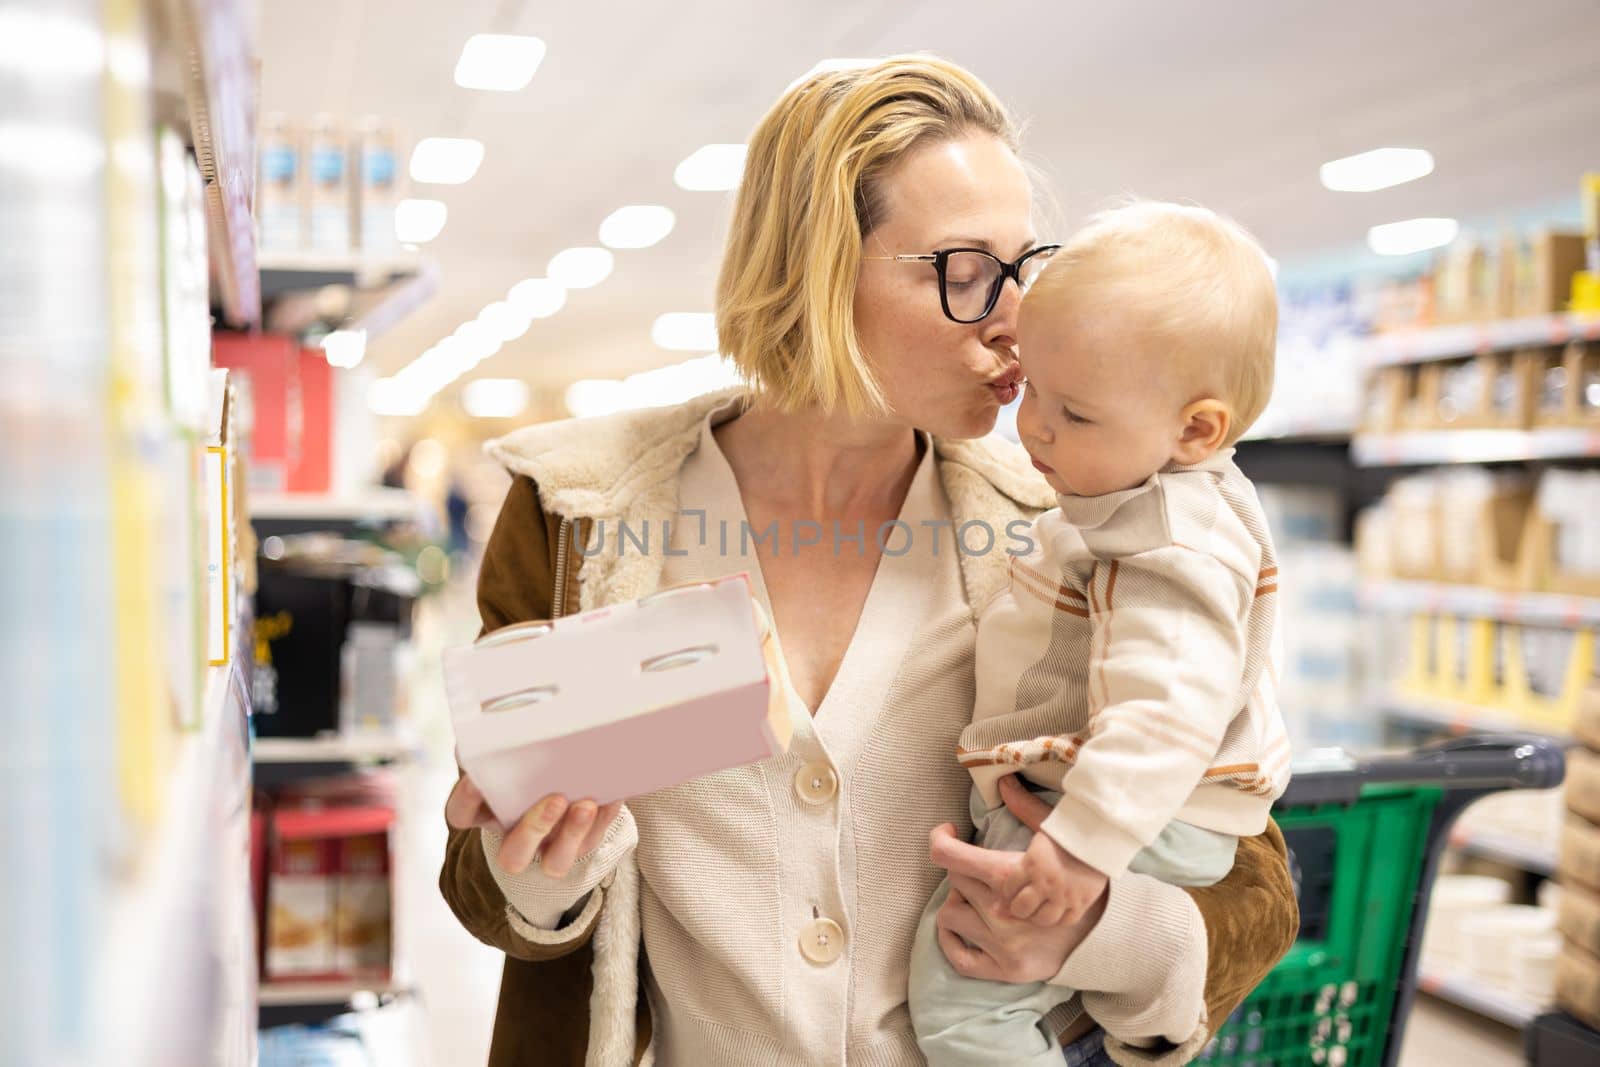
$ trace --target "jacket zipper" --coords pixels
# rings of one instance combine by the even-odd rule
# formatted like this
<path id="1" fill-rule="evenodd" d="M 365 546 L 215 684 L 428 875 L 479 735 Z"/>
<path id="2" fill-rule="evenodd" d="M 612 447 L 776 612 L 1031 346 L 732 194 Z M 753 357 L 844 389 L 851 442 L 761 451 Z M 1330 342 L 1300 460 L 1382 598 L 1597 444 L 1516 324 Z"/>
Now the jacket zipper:
<path id="1" fill-rule="evenodd" d="M 554 594 L 552 598 L 552 619 L 564 616 L 566 593 L 566 581 L 571 537 L 572 519 L 562 516 L 558 530 L 558 540 L 554 579 Z"/>

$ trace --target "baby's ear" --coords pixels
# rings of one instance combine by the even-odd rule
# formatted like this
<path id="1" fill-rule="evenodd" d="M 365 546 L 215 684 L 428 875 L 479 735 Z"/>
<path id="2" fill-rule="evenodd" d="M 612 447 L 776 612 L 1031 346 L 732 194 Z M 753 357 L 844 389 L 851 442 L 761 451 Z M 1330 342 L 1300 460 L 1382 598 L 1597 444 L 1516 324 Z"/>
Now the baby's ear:
<path id="1" fill-rule="evenodd" d="M 1225 445 L 1232 427 L 1233 417 L 1229 406 L 1216 398 L 1206 398 L 1190 402 L 1180 414 L 1181 429 L 1172 457 L 1179 464 L 1190 465 L 1204 461 Z"/>

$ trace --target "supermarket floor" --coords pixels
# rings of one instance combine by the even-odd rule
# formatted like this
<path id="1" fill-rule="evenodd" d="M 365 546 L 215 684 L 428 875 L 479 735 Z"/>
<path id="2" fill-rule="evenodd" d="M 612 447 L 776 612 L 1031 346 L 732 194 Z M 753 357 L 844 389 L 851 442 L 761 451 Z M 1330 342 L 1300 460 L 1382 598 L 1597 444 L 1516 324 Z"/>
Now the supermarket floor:
<path id="1" fill-rule="evenodd" d="M 451 735 L 437 666 L 439 648 L 473 639 L 478 624 L 469 586 L 453 585 L 444 596 L 424 602 L 417 619 L 417 656 L 410 710 L 422 741 L 422 758 L 403 772 L 401 852 L 399 864 L 401 922 L 398 949 L 405 972 L 417 992 L 405 1028 L 411 1039 L 393 1042 L 394 1053 L 379 1061 L 383 1067 L 465 1067 L 486 1062 L 502 957 L 473 939 L 460 927 L 438 893 L 437 876 L 446 834 L 441 812 L 455 777 Z M 1437 1067 L 1448 1063 L 1475 1067 L 1510 1067 L 1524 1062 L 1519 1033 L 1461 1009 L 1421 996 L 1412 1014 L 1401 1058 L 1401 1067 Z"/>

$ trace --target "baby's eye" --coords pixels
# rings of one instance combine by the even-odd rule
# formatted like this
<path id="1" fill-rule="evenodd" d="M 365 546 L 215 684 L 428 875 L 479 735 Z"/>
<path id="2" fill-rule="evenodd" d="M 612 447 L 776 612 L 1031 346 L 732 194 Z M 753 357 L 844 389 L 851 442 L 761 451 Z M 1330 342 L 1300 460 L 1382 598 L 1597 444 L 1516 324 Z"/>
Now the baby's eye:
<path id="1" fill-rule="evenodd" d="M 1081 416 L 1066 408 L 1062 408 L 1062 413 L 1068 422 L 1076 424 L 1089 424 L 1091 420 Z"/>

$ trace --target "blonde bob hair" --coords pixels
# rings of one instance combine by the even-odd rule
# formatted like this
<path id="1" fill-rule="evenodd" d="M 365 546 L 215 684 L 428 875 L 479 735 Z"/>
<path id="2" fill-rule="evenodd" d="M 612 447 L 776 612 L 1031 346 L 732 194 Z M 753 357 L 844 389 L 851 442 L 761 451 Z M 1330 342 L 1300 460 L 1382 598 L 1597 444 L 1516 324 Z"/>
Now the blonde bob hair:
<path id="1" fill-rule="evenodd" d="M 883 214 L 882 175 L 914 147 L 980 133 L 997 137 L 1015 152 L 1019 133 L 1002 104 L 982 82 L 960 66 L 929 55 L 889 57 L 871 66 L 818 73 L 791 86 L 763 118 L 750 139 L 716 290 L 716 320 L 720 347 L 755 391 L 784 411 L 843 408 L 851 417 L 882 413 L 888 407 L 859 343 L 854 326 L 854 298 L 864 239 Z"/>

